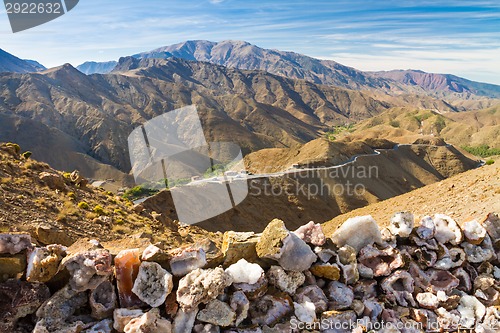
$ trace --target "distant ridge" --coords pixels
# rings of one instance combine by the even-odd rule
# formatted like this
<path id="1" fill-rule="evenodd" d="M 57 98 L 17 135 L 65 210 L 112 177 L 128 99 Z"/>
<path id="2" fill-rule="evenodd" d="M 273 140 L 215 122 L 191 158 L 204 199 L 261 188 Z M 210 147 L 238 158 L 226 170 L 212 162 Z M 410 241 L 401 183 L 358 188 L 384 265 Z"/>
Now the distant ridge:
<path id="1" fill-rule="evenodd" d="M 0 50 L 0 72 L 7 72 L 22 73 L 37 72 L 46 68 L 37 62 L 32 60 L 23 60 L 1 49 Z"/>

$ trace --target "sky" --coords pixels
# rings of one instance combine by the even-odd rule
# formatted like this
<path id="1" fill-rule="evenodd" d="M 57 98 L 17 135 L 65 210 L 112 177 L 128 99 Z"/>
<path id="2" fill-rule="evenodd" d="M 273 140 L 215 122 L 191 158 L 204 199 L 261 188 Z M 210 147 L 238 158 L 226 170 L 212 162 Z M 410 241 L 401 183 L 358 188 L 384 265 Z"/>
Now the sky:
<path id="1" fill-rule="evenodd" d="M 323 59 L 329 59 L 362 70 L 418 69 L 429 72 L 453 74 L 477 81 L 500 84 L 500 1 L 460 1 L 350 0 L 326 1 L 304 0 L 272 1 L 250 0 L 119 0 L 80 0 L 79 4 L 67 14 L 46 24 L 16 34 L 12 33 L 4 7 L 0 10 L 0 48 L 21 58 L 37 60 L 48 68 L 70 62 L 75 66 L 85 61 L 105 61 L 188 40 L 204 39 L 214 41 L 231 40 L 244 40 L 261 47 L 296 52 Z"/>

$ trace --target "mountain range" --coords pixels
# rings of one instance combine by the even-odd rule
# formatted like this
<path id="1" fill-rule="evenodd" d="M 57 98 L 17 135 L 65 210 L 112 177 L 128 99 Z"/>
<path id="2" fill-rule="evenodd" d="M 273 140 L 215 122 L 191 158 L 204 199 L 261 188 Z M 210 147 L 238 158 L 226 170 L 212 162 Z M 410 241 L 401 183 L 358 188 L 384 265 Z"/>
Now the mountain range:
<path id="1" fill-rule="evenodd" d="M 43 65 L 33 60 L 24 60 L 17 57 L 1 49 L 0 50 L 0 72 L 11 72 L 22 73 L 37 72 L 46 69 Z"/>

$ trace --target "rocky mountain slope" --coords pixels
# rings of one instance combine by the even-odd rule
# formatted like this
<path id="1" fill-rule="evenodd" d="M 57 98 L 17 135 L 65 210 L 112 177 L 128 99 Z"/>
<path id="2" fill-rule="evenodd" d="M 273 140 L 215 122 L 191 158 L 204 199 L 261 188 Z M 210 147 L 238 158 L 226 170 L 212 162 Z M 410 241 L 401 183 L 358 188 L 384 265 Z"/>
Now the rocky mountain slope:
<path id="1" fill-rule="evenodd" d="M 480 162 L 468 158 L 452 147 L 442 146 L 418 145 L 401 146 L 397 149 L 391 149 L 395 145 L 384 142 L 374 142 L 332 143 L 319 138 L 295 149 L 265 149 L 248 155 L 244 160 L 248 170 L 258 173 L 283 171 L 296 163 L 301 167 L 314 167 L 315 170 L 291 172 L 280 176 L 264 177 L 248 181 L 249 193 L 245 200 L 232 210 L 200 223 L 199 226 L 209 230 L 261 231 L 271 218 L 279 218 L 285 220 L 288 227 L 293 229 L 310 221 L 323 222 L 342 213 L 402 194 L 417 188 L 434 183 L 478 166 Z M 140 204 L 148 211 L 162 212 L 172 219 L 177 219 L 171 193 L 166 189 Z M 357 154 L 367 154 L 357 158 L 355 162 L 339 168 L 324 168 L 345 163 Z M 210 196 L 211 187 L 207 184 L 202 186 L 200 190 Z M 373 147 L 388 147 L 377 154 Z"/>
<path id="2" fill-rule="evenodd" d="M 292 80 L 259 71 L 243 71 L 201 62 L 190 62 L 178 59 L 165 60 L 124 58 L 112 74 L 87 76 L 68 64 L 36 74 L 0 74 L 0 113 L 6 121 L 1 123 L 0 140 L 17 141 L 35 154 L 36 158 L 46 161 L 61 169 L 81 168 L 86 176 L 97 177 L 105 173 L 115 172 L 118 178 L 123 178 L 116 170 L 127 173 L 130 169 L 126 139 L 133 129 L 148 120 L 167 111 L 190 104 L 196 104 L 209 141 L 235 141 L 247 152 L 269 147 L 287 147 L 304 143 L 317 137 L 331 125 L 369 118 L 389 108 L 391 104 L 379 101 L 364 93 L 321 85 L 317 85 L 301 80 Z M 49 155 L 39 151 L 41 139 L 57 142 L 61 137 L 65 137 Z M 25 130 L 34 125 L 40 135 L 32 136 Z M 76 161 L 67 157 L 76 153 L 88 155 Z M 103 169 L 98 163 L 111 165 L 114 169 Z M 16 123 L 20 131 L 13 131 L 11 125 Z"/>
<path id="3" fill-rule="evenodd" d="M 30 158 L 26 158 L 17 144 L 8 144 L 0 143 L 0 232 L 28 232 L 39 244 L 49 244 L 54 243 L 69 245 L 81 238 L 96 238 L 102 241 L 109 241 L 130 236 L 134 234 L 153 235 L 157 241 L 166 240 L 174 246 L 192 242 L 209 234 L 194 227 L 179 229 L 175 223 L 158 213 L 151 214 L 135 210 L 131 202 L 104 190 L 85 185 L 84 180 L 55 170 L 45 163 Z"/>
<path id="4" fill-rule="evenodd" d="M 32 60 L 24 60 L 17 57 L 1 49 L 0 50 L 0 72 L 11 72 L 22 73 L 37 72 L 45 69 L 45 67 L 37 62 Z"/>
<path id="5" fill-rule="evenodd" d="M 374 117 L 355 124 L 351 130 L 340 133 L 337 137 L 344 140 L 360 140 L 368 138 L 380 138 L 393 140 L 402 143 L 410 143 L 418 139 L 430 140 L 441 138 L 460 147 L 467 146 L 475 147 L 484 145 L 494 148 L 500 148 L 500 105 L 486 109 L 464 112 L 438 112 L 434 110 L 416 110 L 412 108 L 394 108 Z"/>
<path id="6" fill-rule="evenodd" d="M 100 62 L 96 62 L 90 61 L 79 65 L 75 68 L 77 69 L 83 73 L 88 75 L 91 74 L 103 74 L 111 72 L 115 67 L 117 65 L 117 61 Z"/>

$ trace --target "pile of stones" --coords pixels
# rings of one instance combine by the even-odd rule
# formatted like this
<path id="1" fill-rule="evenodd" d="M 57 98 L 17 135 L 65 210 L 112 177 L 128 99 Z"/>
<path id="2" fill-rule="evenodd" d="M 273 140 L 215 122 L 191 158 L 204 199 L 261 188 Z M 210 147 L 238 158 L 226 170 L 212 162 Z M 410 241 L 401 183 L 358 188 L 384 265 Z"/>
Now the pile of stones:
<path id="1" fill-rule="evenodd" d="M 452 332 L 466 328 L 482 333 L 500 332 L 500 217 L 493 213 L 480 222 L 473 220 L 461 226 L 447 215 L 424 216 L 417 224 L 410 212 L 395 213 L 387 228 L 381 229 L 370 215 L 349 219 L 331 235 L 325 235 L 320 225 L 311 222 L 294 231 L 289 231 L 282 220 L 272 220 L 262 233 L 226 231 L 221 248 L 209 241 L 169 251 L 163 243 L 152 244 L 145 239 L 135 248 L 122 248 L 87 239 L 81 240 L 69 247 L 59 245 L 35 246 L 29 234 L 0 234 L 0 332 L 71 333 L 103 333 L 120 332 L 131 333 L 248 332 L 320 332 L 343 333 L 384 332 Z"/>

